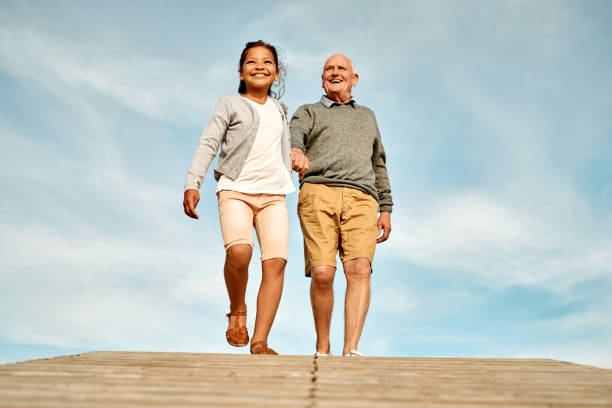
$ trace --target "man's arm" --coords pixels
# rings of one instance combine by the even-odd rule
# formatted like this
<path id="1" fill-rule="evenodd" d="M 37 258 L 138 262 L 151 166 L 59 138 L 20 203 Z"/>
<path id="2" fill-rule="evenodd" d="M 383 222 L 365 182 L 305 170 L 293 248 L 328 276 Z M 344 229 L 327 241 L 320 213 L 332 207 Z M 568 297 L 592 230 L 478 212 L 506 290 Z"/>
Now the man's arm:
<path id="1" fill-rule="evenodd" d="M 291 146 L 291 152 L 292 166 L 293 170 L 300 174 L 300 180 L 310 166 L 310 162 L 305 153 L 307 139 L 312 129 L 314 121 L 314 117 L 308 109 L 307 105 L 303 105 L 295 112 L 290 122 Z"/>
<path id="2" fill-rule="evenodd" d="M 391 213 L 393 205 L 391 190 L 386 164 L 386 156 L 375 117 L 374 119 L 376 126 L 376 138 L 374 144 L 372 159 L 372 164 L 375 175 L 375 186 L 377 190 L 379 201 L 379 208 L 380 214 L 377 222 L 378 230 L 378 235 L 377 244 L 387 240 L 391 231 Z"/>
<path id="3" fill-rule="evenodd" d="M 377 221 L 378 233 L 377 235 L 378 237 L 376 242 L 379 243 L 383 242 L 387 240 L 390 234 L 391 230 L 391 216 L 390 212 L 381 212 Z M 382 235 L 380 234 L 382 230 Z"/>

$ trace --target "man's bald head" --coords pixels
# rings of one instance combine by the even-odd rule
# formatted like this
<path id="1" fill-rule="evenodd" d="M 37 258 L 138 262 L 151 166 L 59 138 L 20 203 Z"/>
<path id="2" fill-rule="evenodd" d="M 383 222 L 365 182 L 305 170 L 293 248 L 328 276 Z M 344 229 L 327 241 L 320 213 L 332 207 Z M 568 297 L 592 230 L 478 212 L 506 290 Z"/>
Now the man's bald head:
<path id="1" fill-rule="evenodd" d="M 342 54 L 334 54 L 327 59 L 324 65 L 324 67 L 331 63 L 336 63 L 334 64 L 341 63 L 350 66 L 350 70 L 354 70 L 354 66 L 352 61 L 349 58 Z"/>
<path id="2" fill-rule="evenodd" d="M 347 57 L 341 54 L 334 54 L 327 59 L 324 65 L 322 77 L 322 86 L 325 91 L 328 98 L 340 103 L 344 103 L 350 100 L 352 87 L 356 86 L 359 75 L 355 73 L 352 61 Z"/>

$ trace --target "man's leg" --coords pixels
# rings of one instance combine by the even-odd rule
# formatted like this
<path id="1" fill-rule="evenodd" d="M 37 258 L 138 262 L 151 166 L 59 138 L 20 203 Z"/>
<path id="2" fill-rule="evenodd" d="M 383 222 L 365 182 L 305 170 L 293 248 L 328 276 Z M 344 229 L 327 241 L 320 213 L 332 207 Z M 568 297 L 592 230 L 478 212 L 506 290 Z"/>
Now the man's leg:
<path id="1" fill-rule="evenodd" d="M 371 262 L 376 248 L 378 202 L 371 196 L 356 189 L 344 188 L 343 193 L 343 201 L 341 230 L 342 244 L 340 255 L 343 265 L 347 283 L 345 302 L 345 336 L 343 356 L 352 350 L 358 350 L 358 344 L 361 336 L 370 301 Z"/>
<path id="2" fill-rule="evenodd" d="M 343 356 L 352 350 L 358 350 L 358 344 L 365 321 L 370 301 L 370 289 L 371 267 L 370 262 L 368 258 L 359 258 L 344 262 L 343 266 L 347 281 L 345 301 L 345 330 Z"/>
<path id="3" fill-rule="evenodd" d="M 333 284 L 336 268 L 331 266 L 316 266 L 311 269 L 311 282 L 310 295 L 315 327 L 317 338 L 316 348 L 318 352 L 328 354 L 330 350 L 330 341 L 329 337 L 331 318 L 333 306 Z"/>
<path id="4" fill-rule="evenodd" d="M 317 337 L 316 348 L 319 353 L 329 354 L 330 346 L 329 334 L 333 305 L 333 283 L 336 270 L 336 259 L 339 241 L 340 208 L 342 201 L 342 190 L 338 187 L 332 187 L 321 184 L 304 183 L 301 189 L 298 204 L 298 214 L 304 238 L 306 272 L 311 278 L 310 295 L 316 333 Z"/>

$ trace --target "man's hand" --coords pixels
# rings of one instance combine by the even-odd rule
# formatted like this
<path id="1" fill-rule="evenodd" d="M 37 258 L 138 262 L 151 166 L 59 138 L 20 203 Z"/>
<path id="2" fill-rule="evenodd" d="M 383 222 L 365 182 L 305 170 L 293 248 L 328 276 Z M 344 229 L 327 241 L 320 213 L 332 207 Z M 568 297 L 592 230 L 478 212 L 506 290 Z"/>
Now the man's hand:
<path id="1" fill-rule="evenodd" d="M 297 172 L 300 176 L 300 181 L 302 178 L 304 173 L 309 169 L 310 165 L 310 161 L 304 153 L 300 148 L 295 147 L 291 149 L 292 169 Z"/>
<path id="2" fill-rule="evenodd" d="M 195 210 L 196 207 L 200 199 L 199 191 L 194 189 L 189 189 L 184 192 L 184 198 L 183 205 L 185 214 L 190 217 L 195 219 L 199 219 L 199 217 Z"/>
<path id="3" fill-rule="evenodd" d="M 390 212 L 381 212 L 377 221 L 378 233 L 377 235 L 378 237 L 376 242 L 379 243 L 383 242 L 387 240 L 389 236 L 391 231 L 391 227 Z M 382 235 L 380 234 L 382 230 Z"/>

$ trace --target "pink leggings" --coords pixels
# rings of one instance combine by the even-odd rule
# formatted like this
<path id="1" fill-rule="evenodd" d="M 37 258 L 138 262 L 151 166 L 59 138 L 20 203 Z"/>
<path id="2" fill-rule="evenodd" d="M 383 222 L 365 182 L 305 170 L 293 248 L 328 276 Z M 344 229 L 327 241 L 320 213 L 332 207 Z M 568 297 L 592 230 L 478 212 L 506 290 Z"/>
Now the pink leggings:
<path id="1" fill-rule="evenodd" d="M 261 261 L 274 258 L 282 258 L 287 260 L 289 232 L 288 212 L 284 194 L 249 194 L 228 190 L 222 190 L 217 193 L 221 228 L 226 252 L 232 246 L 238 244 L 249 244 L 252 248 L 254 244 L 252 232 L 253 226 L 255 228 L 261 250 Z"/>

